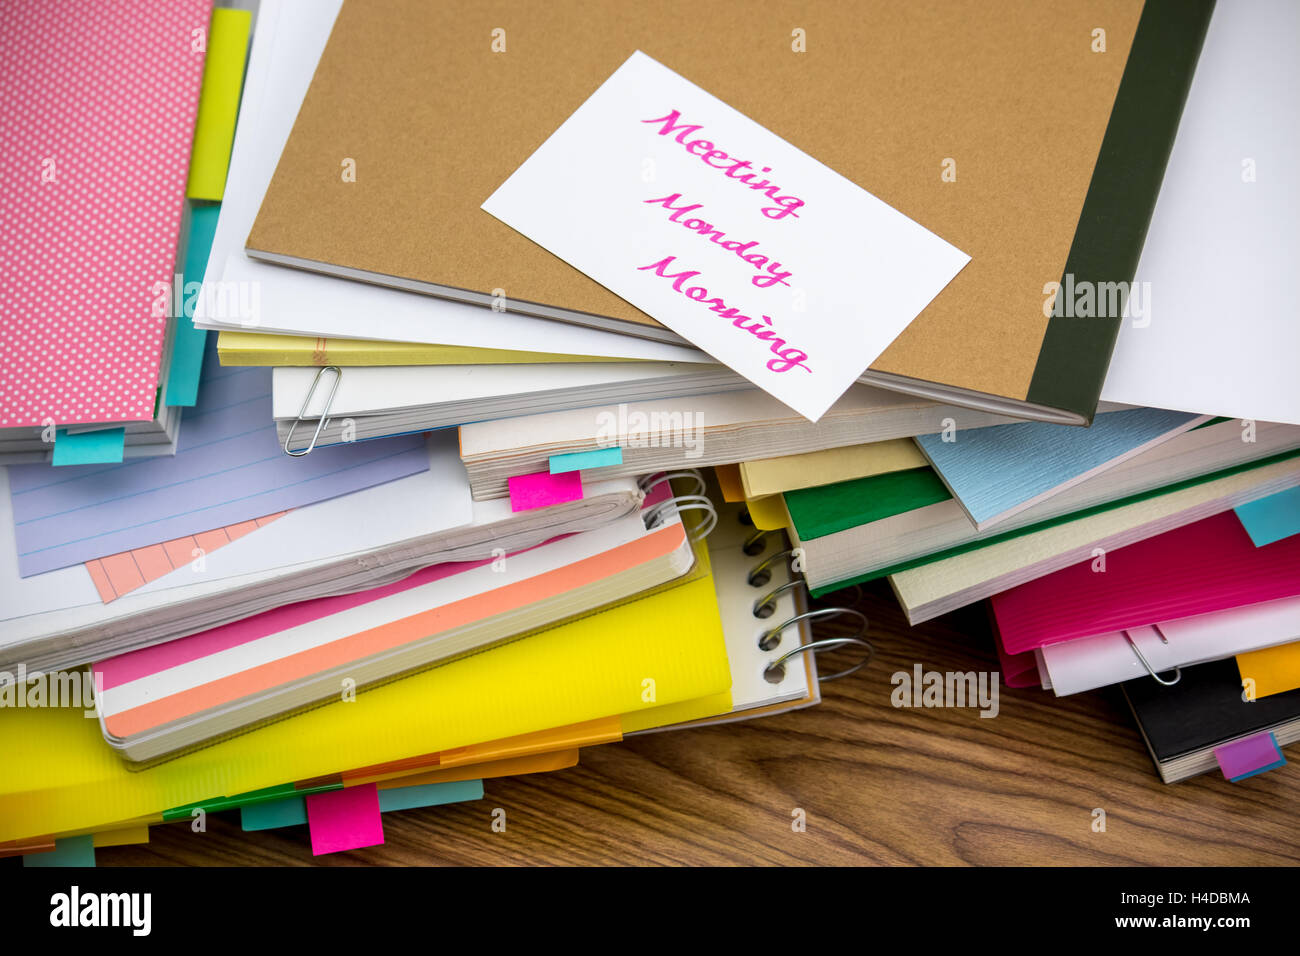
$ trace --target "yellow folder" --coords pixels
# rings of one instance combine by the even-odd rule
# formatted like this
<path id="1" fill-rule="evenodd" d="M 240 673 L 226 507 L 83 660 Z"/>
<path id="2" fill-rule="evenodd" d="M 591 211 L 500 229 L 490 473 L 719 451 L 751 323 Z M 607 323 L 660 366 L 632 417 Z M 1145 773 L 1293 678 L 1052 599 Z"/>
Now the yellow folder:
<path id="1" fill-rule="evenodd" d="M 0 780 L 0 842 L 46 834 L 109 826 L 207 799 L 409 758 L 615 715 L 629 715 L 726 693 L 731 679 L 712 579 L 706 572 L 688 582 L 410 677 L 366 690 L 353 701 L 340 700 L 145 769 L 134 770 L 106 746 L 97 722 L 72 709 L 6 709 L 0 713 L 0 747 L 8 768 Z M 707 570 L 707 552 L 700 546 L 696 557 Z"/>
<path id="2" fill-rule="evenodd" d="M 227 366 L 388 366 L 413 365 L 516 364 L 615 362 L 640 361 L 631 359 L 447 345 L 299 336 L 245 331 L 221 331 L 218 336 L 218 356 L 221 364 Z"/>

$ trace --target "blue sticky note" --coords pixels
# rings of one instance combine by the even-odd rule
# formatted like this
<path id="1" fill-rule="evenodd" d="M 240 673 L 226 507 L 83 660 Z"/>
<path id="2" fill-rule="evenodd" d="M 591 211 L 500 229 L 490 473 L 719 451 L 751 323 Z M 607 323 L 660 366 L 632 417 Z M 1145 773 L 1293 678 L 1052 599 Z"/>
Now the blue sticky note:
<path id="1" fill-rule="evenodd" d="M 241 829 L 245 831 L 260 831 L 309 823 L 304 797 L 289 797 L 278 800 L 257 802 L 240 807 Z"/>
<path id="2" fill-rule="evenodd" d="M 378 790 L 379 805 L 381 812 L 442 805 L 473 800 L 482 799 L 484 790 L 481 780 L 469 780 L 383 789 Z"/>
<path id="3" fill-rule="evenodd" d="M 185 314 L 177 317 L 172 346 L 164 404 L 168 406 L 180 406 L 191 407 L 196 405 L 200 378 L 204 358 L 207 330 L 195 328 L 192 319 L 191 296 L 184 294 Z M 220 204 L 197 205 L 192 209 L 191 222 L 182 276 L 182 293 L 190 283 L 203 282 L 220 210 Z"/>
<path id="4" fill-rule="evenodd" d="M 1143 408 L 1097 414 L 1090 428 L 1035 422 L 1014 423 L 959 431 L 946 442 L 943 435 L 918 436 L 916 442 L 979 530 L 1047 498 L 1068 483 L 1089 478 L 1122 458 L 1139 452 L 1191 427 L 1199 416 L 1166 410 Z"/>
<path id="5" fill-rule="evenodd" d="M 1234 511 L 1255 546 L 1261 547 L 1300 533 L 1300 487 L 1296 487 L 1238 506 Z"/>
<path id="6" fill-rule="evenodd" d="M 70 434 L 64 429 L 57 429 L 51 464 L 57 466 L 122 463 L 123 459 L 125 435 L 124 427 L 106 429 Z"/>
<path id="7" fill-rule="evenodd" d="M 606 448 L 551 456 L 549 460 L 549 474 L 558 474 L 623 464 L 622 446 L 613 446 Z"/>
<path id="8" fill-rule="evenodd" d="M 78 836 L 56 839 L 54 851 L 25 855 L 23 859 L 23 867 L 95 867 L 95 855 L 93 843 L 93 834 Z"/>

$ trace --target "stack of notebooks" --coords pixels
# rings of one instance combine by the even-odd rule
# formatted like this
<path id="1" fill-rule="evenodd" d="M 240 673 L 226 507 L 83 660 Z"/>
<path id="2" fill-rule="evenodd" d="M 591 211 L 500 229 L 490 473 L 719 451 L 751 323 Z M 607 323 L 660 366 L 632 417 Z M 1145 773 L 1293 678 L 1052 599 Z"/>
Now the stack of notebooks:
<path id="1" fill-rule="evenodd" d="M 0 851 L 39 866 L 93 860 L 94 847 L 147 839 L 149 826 L 237 809 L 247 831 L 306 823 L 316 854 L 383 842 L 382 812 L 482 798 L 484 779 L 573 767 L 582 749 L 641 733 L 779 714 L 818 703 L 821 643 L 870 659 L 868 635 L 817 643 L 809 600 L 886 577 L 912 624 L 987 601 L 1006 683 L 1070 694 L 1120 685 L 1164 781 L 1219 768 L 1233 781 L 1285 762 L 1280 747 L 1300 737 L 1300 336 L 1283 280 L 1300 249 L 1300 190 L 1284 168 L 1297 134 L 1268 118 L 1300 108 L 1300 75 L 1287 47 L 1300 19 L 1287 2 L 1015 1 L 953 29 L 951 11 L 872 0 L 851 16 L 800 6 L 791 41 L 773 43 L 766 23 L 675 0 L 694 28 L 666 32 L 662 13 L 609 2 L 514 5 L 494 13 L 469 0 L 277 0 L 105 5 L 78 2 L 0 14 L 0 75 L 22 93 L 0 123 L 20 143 L 1 235 L 15 276 L 4 294 L 0 419 L 0 741 L 12 769 L 0 787 Z"/>

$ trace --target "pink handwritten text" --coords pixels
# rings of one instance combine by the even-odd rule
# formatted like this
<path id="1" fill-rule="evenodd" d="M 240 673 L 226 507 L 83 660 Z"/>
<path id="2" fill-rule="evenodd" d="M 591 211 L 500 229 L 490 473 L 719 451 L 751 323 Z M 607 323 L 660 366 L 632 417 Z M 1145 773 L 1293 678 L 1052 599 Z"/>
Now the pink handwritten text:
<path id="1" fill-rule="evenodd" d="M 774 322 L 770 316 L 763 315 L 758 320 L 742 314 L 719 297 L 711 297 L 707 289 L 699 285 L 685 286 L 686 282 L 700 275 L 699 270 L 685 270 L 672 273 L 668 271 L 677 257 L 670 255 L 654 263 L 636 268 L 640 271 L 653 270 L 655 275 L 672 281 L 673 289 L 691 299 L 707 306 L 713 312 L 732 321 L 733 326 L 751 333 L 757 339 L 769 342 L 771 350 L 777 357 L 767 362 L 766 366 L 770 371 L 782 373 L 796 367 L 809 371 L 813 371 L 805 362 L 809 357 L 806 352 L 786 345 L 786 340 L 779 336 L 773 328 Z"/>
<path id="2" fill-rule="evenodd" d="M 700 138 L 687 141 L 687 136 L 698 133 L 703 125 L 682 123 L 679 111 L 674 109 L 664 117 L 639 121 L 646 124 L 656 123 L 662 125 L 657 134 L 665 137 L 676 132 L 675 141 L 684 146 L 689 154 L 699 157 L 707 166 L 723 171 L 727 178 L 743 183 L 752 190 L 758 191 L 769 197 L 777 205 L 763 208 L 761 213 L 769 219 L 779 220 L 789 216 L 799 218 L 796 210 L 805 205 L 804 200 L 788 194 L 783 194 L 783 188 L 765 178 L 759 178 L 755 172 L 740 172 L 752 168 L 753 164 L 747 160 L 737 160 L 724 151 L 716 148 L 713 142 Z M 764 166 L 757 172 L 768 173 L 772 171 L 770 167 Z"/>
<path id="3" fill-rule="evenodd" d="M 657 204 L 672 212 L 669 220 L 708 238 L 722 249 L 734 253 L 759 273 L 751 278 L 752 285 L 762 288 L 769 288 L 778 284 L 790 286 L 788 279 L 794 274 L 790 271 L 782 271 L 782 264 L 766 255 L 753 251 L 759 244 L 758 240 L 743 242 L 736 240 L 726 240 L 726 233 L 702 218 L 682 218 L 685 214 L 702 209 L 702 204 L 681 205 L 673 206 L 674 201 L 683 201 L 681 192 L 663 198 L 643 200 L 645 204 Z"/>

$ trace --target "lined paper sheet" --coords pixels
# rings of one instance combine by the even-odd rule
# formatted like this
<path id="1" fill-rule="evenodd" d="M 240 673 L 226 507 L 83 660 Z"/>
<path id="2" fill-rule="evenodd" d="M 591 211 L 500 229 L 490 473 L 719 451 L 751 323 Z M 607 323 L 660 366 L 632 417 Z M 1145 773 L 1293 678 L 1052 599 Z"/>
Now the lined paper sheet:
<path id="1" fill-rule="evenodd" d="M 24 577 L 251 519 L 344 494 L 427 470 L 429 460 L 422 434 L 322 447 L 298 459 L 283 454 L 271 415 L 271 369 L 220 367 L 214 341 L 209 341 L 198 407 L 187 413 L 175 457 L 137 459 L 116 465 L 67 467 L 55 470 L 43 465 L 11 466 L 10 483 L 20 572 Z"/>

